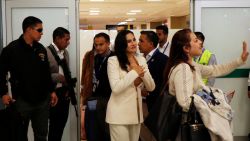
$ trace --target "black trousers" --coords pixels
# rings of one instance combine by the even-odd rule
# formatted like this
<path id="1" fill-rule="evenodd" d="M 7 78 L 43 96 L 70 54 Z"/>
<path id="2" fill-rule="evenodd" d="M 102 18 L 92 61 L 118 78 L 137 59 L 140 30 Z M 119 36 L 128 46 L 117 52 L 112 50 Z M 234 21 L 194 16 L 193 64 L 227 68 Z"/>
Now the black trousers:
<path id="1" fill-rule="evenodd" d="M 61 140 L 65 126 L 67 122 L 69 111 L 69 104 L 70 102 L 68 98 L 64 96 L 65 92 L 65 91 L 56 90 L 56 93 L 58 97 L 58 102 L 56 106 L 50 108 L 49 123 L 49 130 L 48 141 L 61 141 Z"/>
<path id="2" fill-rule="evenodd" d="M 105 122 L 106 114 L 106 110 L 108 99 L 109 98 L 98 98 L 97 101 L 96 109 L 94 110 L 90 110 L 87 105 L 85 112 L 85 128 L 87 141 L 109 141 L 111 140 L 110 137 L 108 124 Z"/>
<path id="3" fill-rule="evenodd" d="M 22 120 L 22 125 L 19 131 L 19 128 L 18 131 L 18 139 L 15 141 L 28 141 L 27 133 L 28 131 L 28 127 L 31 120 L 31 125 L 33 129 L 34 135 L 34 141 L 47 141 L 48 126 L 49 106 L 49 96 L 46 100 L 36 105 L 31 104 L 27 102 L 21 98 L 17 98 L 15 104 L 16 110 L 21 114 Z"/>
<path id="4" fill-rule="evenodd" d="M 23 126 L 24 126 L 22 118 L 20 113 L 16 111 L 16 109 L 13 104 L 11 105 L 5 109 L 0 110 L 0 133 L 1 141 L 19 141 L 22 137 L 22 135 L 20 131 L 22 131 Z"/>

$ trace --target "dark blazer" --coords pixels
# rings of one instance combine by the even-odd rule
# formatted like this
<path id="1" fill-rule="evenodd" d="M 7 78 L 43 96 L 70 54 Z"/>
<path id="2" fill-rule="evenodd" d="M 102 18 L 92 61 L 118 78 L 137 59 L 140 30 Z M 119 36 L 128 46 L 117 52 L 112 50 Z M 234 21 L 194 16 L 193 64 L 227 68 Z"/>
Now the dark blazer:
<path id="1" fill-rule="evenodd" d="M 115 55 L 114 54 L 112 51 L 105 59 L 103 63 L 100 68 L 99 84 L 95 91 L 92 95 L 94 97 L 96 97 L 109 98 L 111 94 L 111 90 L 109 81 L 107 71 L 107 66 L 108 58 Z"/>
<path id="2" fill-rule="evenodd" d="M 146 97 L 146 99 L 147 104 L 149 112 L 160 93 L 164 78 L 163 79 L 163 75 L 168 58 L 167 56 L 162 53 L 157 49 L 156 50 L 151 58 L 147 61 L 148 67 L 152 77 L 153 77 L 155 83 L 155 87 L 154 91 L 148 93 L 150 94 Z"/>
<path id="3" fill-rule="evenodd" d="M 47 100 L 51 92 L 53 92 L 54 88 L 52 83 L 51 78 L 47 53 L 43 45 L 38 42 L 33 42 L 32 47 L 26 43 L 24 39 L 22 34 L 17 40 L 13 41 L 4 48 L 3 48 L 2 52 L 0 56 L 0 97 L 8 93 L 7 78 L 8 71 L 10 73 L 10 77 L 9 81 L 11 85 L 11 90 L 13 98 L 17 100 L 21 98 L 27 102 L 32 105 L 36 105 Z"/>

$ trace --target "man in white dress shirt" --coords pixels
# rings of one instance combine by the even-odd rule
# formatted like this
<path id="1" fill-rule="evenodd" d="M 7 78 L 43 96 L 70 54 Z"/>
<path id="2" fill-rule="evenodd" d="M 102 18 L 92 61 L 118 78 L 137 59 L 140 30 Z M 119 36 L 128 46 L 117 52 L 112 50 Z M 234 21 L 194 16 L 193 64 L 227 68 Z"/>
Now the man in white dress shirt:
<path id="1" fill-rule="evenodd" d="M 47 47 L 48 59 L 50 63 L 50 68 L 52 80 L 56 87 L 56 94 L 58 98 L 58 103 L 55 107 L 51 107 L 50 110 L 50 117 L 49 128 L 48 141 L 61 141 L 61 140 L 63 134 L 64 128 L 67 122 L 69 111 L 69 107 L 70 99 L 68 93 L 68 83 L 69 83 L 65 76 L 68 75 L 66 71 L 65 73 L 61 61 L 65 60 L 66 62 L 67 67 L 69 67 L 69 55 L 67 50 L 66 49 L 68 46 L 70 42 L 70 32 L 66 29 L 62 27 L 59 27 L 54 30 L 53 35 L 53 41 L 49 47 Z"/>

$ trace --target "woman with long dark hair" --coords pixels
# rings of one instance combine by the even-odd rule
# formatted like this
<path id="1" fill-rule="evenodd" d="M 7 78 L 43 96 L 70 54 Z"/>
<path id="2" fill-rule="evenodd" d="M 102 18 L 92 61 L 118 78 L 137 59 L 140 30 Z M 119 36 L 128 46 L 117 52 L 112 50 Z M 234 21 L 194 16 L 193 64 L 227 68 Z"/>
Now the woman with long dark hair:
<path id="1" fill-rule="evenodd" d="M 195 63 L 192 58 L 198 56 L 202 53 L 202 48 L 199 41 L 194 33 L 189 29 L 184 29 L 175 33 L 172 39 L 170 54 L 165 74 L 167 81 L 166 85 L 168 85 L 168 89 L 170 94 L 176 96 L 178 104 L 182 107 L 184 112 L 188 111 L 190 104 L 191 100 L 190 96 L 191 96 L 197 93 L 197 91 L 205 87 L 206 87 L 202 80 L 202 76 L 208 77 L 215 77 L 227 74 L 231 72 L 236 68 L 242 65 L 247 61 L 248 55 L 247 46 L 245 42 L 243 42 L 243 49 L 241 57 L 229 63 L 221 65 L 210 65 L 206 66 Z M 206 117 L 211 118 L 208 120 L 213 120 L 213 116 L 209 115 L 201 115 L 201 117 Z M 229 133 L 228 138 L 232 139 L 232 135 L 233 134 Z M 211 137 L 213 141 L 213 133 L 210 133 Z M 220 133 L 216 134 L 215 136 L 220 136 Z M 232 131 L 229 129 L 223 129 L 225 130 Z M 208 123 L 203 123 L 206 125 Z M 213 132 L 213 129 L 210 130 Z"/>
<path id="2" fill-rule="evenodd" d="M 137 43 L 134 35 L 132 31 L 124 30 L 119 32 L 115 40 L 115 56 L 109 58 L 108 63 L 108 73 L 109 81 L 112 91 L 108 104 L 106 116 L 106 121 L 109 125 L 111 138 L 112 141 L 138 141 L 139 137 L 140 130 L 140 126 L 143 121 L 142 110 L 142 104 L 141 89 L 145 87 L 149 91 L 154 90 L 155 86 L 154 82 L 149 72 L 145 58 L 141 56 L 136 54 L 137 48 Z"/>

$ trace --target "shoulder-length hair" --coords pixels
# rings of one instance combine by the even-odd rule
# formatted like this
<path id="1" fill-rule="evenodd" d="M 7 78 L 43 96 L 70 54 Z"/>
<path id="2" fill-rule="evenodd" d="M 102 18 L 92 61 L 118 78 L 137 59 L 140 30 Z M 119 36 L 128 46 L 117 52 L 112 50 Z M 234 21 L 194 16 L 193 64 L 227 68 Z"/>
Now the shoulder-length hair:
<path id="1" fill-rule="evenodd" d="M 188 62 L 189 59 L 187 53 L 185 53 L 183 49 L 186 45 L 186 47 L 190 47 L 190 43 L 191 39 L 190 34 L 193 32 L 189 29 L 183 29 L 175 33 L 172 39 L 171 45 L 170 54 L 167 65 L 164 75 L 165 79 L 165 82 L 167 82 L 170 74 L 171 68 L 176 67 L 178 64 L 183 63 L 187 63 L 190 67 L 192 71 L 194 71 L 194 67 L 190 64 Z"/>
<path id="2" fill-rule="evenodd" d="M 129 34 L 133 34 L 134 36 L 134 33 L 132 31 L 128 30 L 123 30 L 119 32 L 116 37 L 115 42 L 114 51 L 116 56 L 117 56 L 119 63 L 120 67 L 124 70 L 127 71 L 127 65 L 129 65 L 129 62 L 127 57 L 126 50 L 128 45 L 126 37 Z"/>

